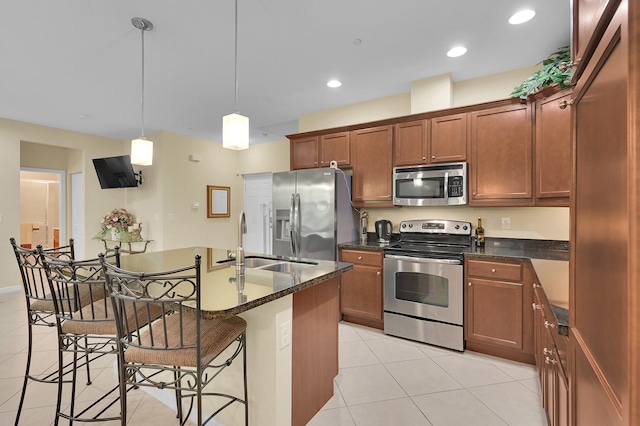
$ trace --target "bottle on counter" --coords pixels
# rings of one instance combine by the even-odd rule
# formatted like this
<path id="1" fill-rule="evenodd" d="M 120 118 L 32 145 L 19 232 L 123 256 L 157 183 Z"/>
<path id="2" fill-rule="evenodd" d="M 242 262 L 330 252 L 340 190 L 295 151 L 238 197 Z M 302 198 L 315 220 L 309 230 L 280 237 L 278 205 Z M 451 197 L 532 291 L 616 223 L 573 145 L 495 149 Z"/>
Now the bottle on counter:
<path id="1" fill-rule="evenodd" d="M 485 245 L 485 234 L 484 229 L 482 225 L 482 219 L 478 217 L 478 224 L 475 232 L 476 240 L 476 246 L 479 247 L 484 247 Z"/>
<path id="2" fill-rule="evenodd" d="M 361 213 L 360 224 L 360 241 L 362 242 L 366 242 L 367 240 L 367 234 L 368 218 L 368 214 L 367 212 L 363 212 Z"/>

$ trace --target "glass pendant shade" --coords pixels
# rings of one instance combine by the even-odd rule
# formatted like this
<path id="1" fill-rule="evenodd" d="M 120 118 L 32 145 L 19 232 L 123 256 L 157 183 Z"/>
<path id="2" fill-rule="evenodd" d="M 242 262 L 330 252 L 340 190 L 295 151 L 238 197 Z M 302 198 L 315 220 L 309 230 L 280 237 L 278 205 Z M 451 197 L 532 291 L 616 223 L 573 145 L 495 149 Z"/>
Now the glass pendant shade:
<path id="1" fill-rule="evenodd" d="M 147 166 L 152 165 L 153 155 L 153 142 L 145 139 L 140 138 L 131 141 L 131 163 L 136 165 Z"/>
<path id="2" fill-rule="evenodd" d="M 249 118 L 236 113 L 223 116 L 223 148 L 229 149 L 240 150 L 247 149 L 249 146 Z"/>

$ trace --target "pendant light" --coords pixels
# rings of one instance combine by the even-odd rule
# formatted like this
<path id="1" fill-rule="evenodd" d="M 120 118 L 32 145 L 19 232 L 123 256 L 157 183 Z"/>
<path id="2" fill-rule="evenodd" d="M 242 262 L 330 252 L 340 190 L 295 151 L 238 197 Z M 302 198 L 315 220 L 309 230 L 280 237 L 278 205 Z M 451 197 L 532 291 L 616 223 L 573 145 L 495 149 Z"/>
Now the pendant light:
<path id="1" fill-rule="evenodd" d="M 131 21 L 134 26 L 141 31 L 142 41 L 142 66 L 141 97 L 141 136 L 131 141 L 131 163 L 137 165 L 148 166 L 152 165 L 153 155 L 153 142 L 145 138 L 144 133 L 144 63 L 144 32 L 153 29 L 153 24 L 149 21 L 143 18 L 135 17 Z"/>
<path id="2" fill-rule="evenodd" d="M 238 36 L 237 38 L 238 29 L 238 0 L 235 0 L 235 35 L 234 39 L 235 47 L 234 58 L 235 62 L 234 66 L 235 92 L 235 113 L 223 116 L 223 148 L 238 150 L 248 149 L 249 144 L 249 121 L 248 117 L 243 116 L 238 113 L 238 89 L 237 66 Z"/>

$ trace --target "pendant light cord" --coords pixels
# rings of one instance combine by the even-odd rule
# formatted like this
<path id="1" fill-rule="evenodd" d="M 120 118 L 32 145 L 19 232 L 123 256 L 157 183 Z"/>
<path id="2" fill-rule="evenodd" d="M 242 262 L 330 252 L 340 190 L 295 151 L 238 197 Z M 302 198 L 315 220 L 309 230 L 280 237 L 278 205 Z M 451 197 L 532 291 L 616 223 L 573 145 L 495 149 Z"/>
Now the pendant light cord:
<path id="1" fill-rule="evenodd" d="M 238 0 L 235 0 L 235 25 L 234 48 L 234 68 L 235 90 L 235 113 L 238 113 L 238 79 L 237 75 L 238 61 Z"/>
<path id="2" fill-rule="evenodd" d="M 144 82 L 145 82 L 144 76 L 145 72 L 145 63 L 144 56 L 145 58 L 144 49 L 144 37 L 145 29 L 143 28 L 141 29 L 142 51 L 142 62 L 141 71 L 142 69 L 141 76 L 142 74 L 141 83 L 141 137 L 144 138 L 144 92 L 145 86 Z"/>

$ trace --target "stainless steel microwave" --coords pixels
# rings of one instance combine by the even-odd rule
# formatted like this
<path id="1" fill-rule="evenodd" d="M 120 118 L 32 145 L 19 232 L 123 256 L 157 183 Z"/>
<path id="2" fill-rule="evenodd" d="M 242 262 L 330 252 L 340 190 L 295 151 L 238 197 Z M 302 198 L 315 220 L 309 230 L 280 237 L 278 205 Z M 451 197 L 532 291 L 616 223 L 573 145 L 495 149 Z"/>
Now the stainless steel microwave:
<path id="1" fill-rule="evenodd" d="M 395 167 L 393 174 L 393 204 L 401 206 L 431 206 L 464 205 L 468 204 L 467 189 L 467 162 L 445 163 L 435 165 L 407 167 Z"/>

